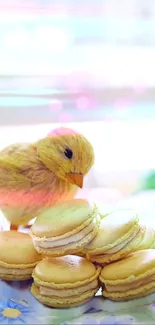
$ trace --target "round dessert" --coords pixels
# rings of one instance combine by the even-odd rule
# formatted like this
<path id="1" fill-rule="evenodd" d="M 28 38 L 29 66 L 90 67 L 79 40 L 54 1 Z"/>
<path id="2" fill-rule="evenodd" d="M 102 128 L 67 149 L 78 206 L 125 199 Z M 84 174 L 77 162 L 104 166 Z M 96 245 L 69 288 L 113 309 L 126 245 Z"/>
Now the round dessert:
<path id="1" fill-rule="evenodd" d="M 146 296 L 154 292 L 155 292 L 155 249 L 145 249 L 147 250 L 142 250 L 132 253 L 125 258 L 110 264 L 110 265 L 105 266 L 101 272 L 100 279 L 103 289 L 102 293 L 104 297 L 106 297 L 114 301 L 129 300 Z"/>
<path id="2" fill-rule="evenodd" d="M 47 256 L 61 256 L 69 254 L 78 252 L 94 238 L 98 230 L 100 219 L 96 206 L 91 206 L 88 201 L 81 199 L 75 199 L 61 204 L 56 205 L 48 209 L 38 216 L 34 224 L 32 225 L 30 233 L 32 237 L 34 244 L 35 248 L 38 252 L 43 254 Z"/>
<path id="3" fill-rule="evenodd" d="M 99 288 L 99 284 L 98 280 L 100 271 L 100 267 L 96 267 L 89 261 L 85 258 L 73 255 L 67 255 L 67 256 L 52 258 L 48 257 L 44 258 L 41 262 L 39 262 L 33 272 L 33 276 L 34 282 L 31 288 L 31 292 L 37 300 L 46 305 L 53 307 L 66 308 L 80 305 L 88 301 L 95 295 Z"/>
<path id="4" fill-rule="evenodd" d="M 34 248 L 33 242 L 30 236 L 27 234 L 15 231 L 4 231 L 0 233 L 0 279 L 13 281 L 26 280 L 32 278 L 32 272 L 37 263 L 40 261 L 41 257 Z"/>
<path id="5" fill-rule="evenodd" d="M 102 264 L 109 263 L 118 259 L 132 251 L 138 244 L 142 238 L 143 234 L 143 230 L 138 223 L 139 219 L 137 215 L 131 210 L 121 210 L 110 214 L 103 218 L 100 225 L 99 230 L 96 236 L 89 244 L 84 247 L 83 251 L 91 261 L 96 262 Z"/>
<path id="6" fill-rule="evenodd" d="M 140 226 L 140 229 L 136 236 L 120 250 L 118 252 L 111 254 L 106 254 L 94 256 L 90 256 L 89 260 L 90 259 L 93 262 L 95 262 L 103 266 L 120 259 L 126 256 L 132 252 L 139 250 L 147 249 L 150 248 L 154 248 L 152 240 L 154 240 L 153 234 L 154 232 L 154 230 L 150 228 L 148 230 L 148 228 L 144 226 Z"/>

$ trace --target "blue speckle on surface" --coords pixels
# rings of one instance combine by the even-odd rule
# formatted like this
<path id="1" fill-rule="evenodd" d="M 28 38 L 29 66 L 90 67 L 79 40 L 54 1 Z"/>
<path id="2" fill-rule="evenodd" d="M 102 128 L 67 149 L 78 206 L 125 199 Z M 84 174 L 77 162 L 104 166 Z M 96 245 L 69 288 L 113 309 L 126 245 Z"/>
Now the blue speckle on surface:
<path id="1" fill-rule="evenodd" d="M 118 318 L 117 316 L 110 314 L 112 315 L 107 316 L 100 320 L 99 324 L 102 325 L 121 325 L 126 324 L 130 325 L 128 324 L 133 324 L 133 321 L 134 319 L 130 317 L 131 318 L 127 317 L 122 318 L 119 316 Z"/>
<path id="2" fill-rule="evenodd" d="M 84 314 L 90 313 L 94 313 L 103 312 L 103 310 L 101 309 L 96 309 L 92 307 L 91 308 L 85 311 Z"/>
<path id="3" fill-rule="evenodd" d="M 110 315 L 106 317 L 104 317 L 104 318 L 100 320 L 99 324 L 102 325 L 115 325 L 116 323 L 116 321 L 114 315 Z"/>
<path id="4" fill-rule="evenodd" d="M 97 325 L 98 324 L 94 318 L 95 317 L 85 317 L 82 321 L 82 323 L 80 324 L 85 325 Z"/>

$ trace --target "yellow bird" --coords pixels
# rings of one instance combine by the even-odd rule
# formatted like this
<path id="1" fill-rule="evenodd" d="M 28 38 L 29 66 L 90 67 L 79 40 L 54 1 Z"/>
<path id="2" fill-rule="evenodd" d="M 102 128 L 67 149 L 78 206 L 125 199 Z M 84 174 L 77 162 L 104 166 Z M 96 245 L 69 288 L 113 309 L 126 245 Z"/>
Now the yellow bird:
<path id="1" fill-rule="evenodd" d="M 46 137 L 32 144 L 15 144 L 8 147 L 0 152 L 0 208 L 10 223 L 10 228 L 17 230 L 20 225 L 26 226 L 30 220 L 34 218 L 42 211 L 53 204 L 73 198 L 77 191 L 78 187 L 83 188 L 83 177 L 88 173 L 94 162 L 94 153 L 93 148 L 89 141 L 82 135 L 75 131 L 67 128 L 57 128 Z"/>

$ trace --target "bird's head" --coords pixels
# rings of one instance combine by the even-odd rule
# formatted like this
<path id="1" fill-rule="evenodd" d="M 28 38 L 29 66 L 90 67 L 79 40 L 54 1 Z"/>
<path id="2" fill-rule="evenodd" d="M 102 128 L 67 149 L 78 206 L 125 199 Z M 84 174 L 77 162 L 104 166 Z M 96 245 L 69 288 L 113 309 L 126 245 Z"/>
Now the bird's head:
<path id="1" fill-rule="evenodd" d="M 83 188 L 83 180 L 84 176 L 88 173 L 94 162 L 94 151 L 92 146 L 88 140 L 84 136 L 73 130 L 66 128 L 57 128 L 50 133 L 47 137 L 39 141 L 35 144 L 37 149 L 38 154 L 40 158 L 44 165 L 54 173 L 59 178 L 69 182 Z"/>

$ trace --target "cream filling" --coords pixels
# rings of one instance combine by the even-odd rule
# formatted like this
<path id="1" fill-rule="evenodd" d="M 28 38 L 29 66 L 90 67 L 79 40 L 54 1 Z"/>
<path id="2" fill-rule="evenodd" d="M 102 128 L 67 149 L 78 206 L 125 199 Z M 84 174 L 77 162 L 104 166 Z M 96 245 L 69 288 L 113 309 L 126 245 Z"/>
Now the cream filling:
<path id="1" fill-rule="evenodd" d="M 29 274 L 31 275 L 34 268 L 34 267 L 22 269 L 18 269 L 8 268 L 9 269 L 1 267 L 0 268 L 0 275 L 29 275 Z"/>
<path id="2" fill-rule="evenodd" d="M 74 296 L 85 292 L 96 288 L 98 287 L 98 280 L 95 280 L 90 283 L 86 285 L 71 289 L 56 289 L 48 288 L 41 286 L 39 287 L 39 291 L 41 295 L 46 296 L 66 297 Z"/>
<path id="3" fill-rule="evenodd" d="M 60 240 L 50 241 L 50 239 L 48 240 L 42 241 L 34 239 L 35 245 L 36 245 L 41 248 L 54 248 L 62 246 L 65 246 L 69 244 L 77 242 L 81 240 L 88 234 L 93 230 L 96 225 L 96 218 L 94 218 L 91 223 L 79 232 L 79 233 L 68 237 Z"/>
<path id="4" fill-rule="evenodd" d="M 137 227 L 135 231 L 134 231 L 132 235 L 131 235 L 125 240 L 120 244 L 115 246 L 112 248 L 104 252 L 105 256 L 107 254 L 112 254 L 116 253 L 126 246 L 131 240 L 135 238 L 135 237 L 139 231 L 140 227 Z"/>
<path id="5" fill-rule="evenodd" d="M 132 283 L 119 285 L 105 285 L 106 291 L 109 292 L 122 292 L 133 289 L 137 289 L 136 288 L 141 286 L 142 285 L 148 284 L 150 282 L 155 281 L 155 275 L 151 275 L 153 276 L 150 276 L 146 278 L 144 278 L 140 280 L 136 281 Z"/>

